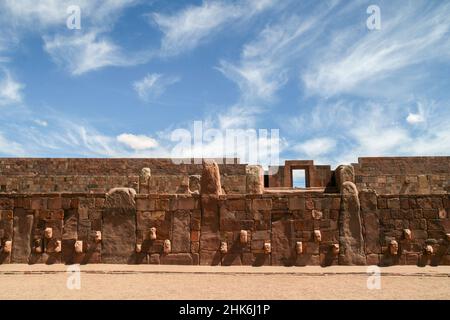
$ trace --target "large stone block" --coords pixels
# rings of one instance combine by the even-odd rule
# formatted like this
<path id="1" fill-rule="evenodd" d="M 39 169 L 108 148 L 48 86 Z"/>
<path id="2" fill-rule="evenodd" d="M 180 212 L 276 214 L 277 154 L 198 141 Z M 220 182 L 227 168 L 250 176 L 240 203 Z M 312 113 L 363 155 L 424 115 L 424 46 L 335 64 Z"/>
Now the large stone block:
<path id="1" fill-rule="evenodd" d="M 203 161 L 203 166 L 201 180 L 201 194 L 208 195 L 221 195 L 222 191 L 219 168 L 215 161 Z"/>
<path id="2" fill-rule="evenodd" d="M 183 211 L 179 210 L 174 212 L 173 215 L 172 249 L 174 253 L 180 252 L 190 252 L 190 213 L 187 211 Z"/>
<path id="3" fill-rule="evenodd" d="M 134 254 L 136 241 L 136 212 L 133 208 L 125 211 L 123 207 L 118 209 L 114 208 L 107 208 L 104 213 L 103 217 L 102 244 L 102 249 L 101 253 L 103 263 L 129 263 Z"/>
<path id="4" fill-rule="evenodd" d="M 248 165 L 246 168 L 246 190 L 248 194 L 262 194 L 264 189 L 264 171 L 262 167 L 258 165 Z"/>
<path id="5" fill-rule="evenodd" d="M 162 254 L 160 257 L 160 262 L 161 264 L 172 265 L 193 265 L 193 262 L 192 255 L 188 253 L 172 253 L 168 254 Z"/>
<path id="6" fill-rule="evenodd" d="M 340 246 L 339 264 L 348 265 L 362 265 L 366 264 L 366 261 L 364 249 L 365 248 L 364 239 L 362 233 L 362 224 L 360 212 L 360 205 L 357 188 L 354 183 L 347 181 L 342 184 L 341 195 L 341 209 L 339 218 Z"/>
<path id="7" fill-rule="evenodd" d="M 293 220 L 280 220 L 272 222 L 272 252 L 271 257 L 272 261 L 272 265 L 280 265 L 289 266 L 294 264 L 294 250 L 293 243 L 295 235 L 294 226 Z"/>
<path id="8" fill-rule="evenodd" d="M 34 215 L 24 209 L 15 209 L 14 219 L 13 226 L 14 230 L 13 243 L 14 243 L 12 252 L 11 261 L 13 263 L 27 263 L 31 254 L 32 230 L 34 222 Z"/>

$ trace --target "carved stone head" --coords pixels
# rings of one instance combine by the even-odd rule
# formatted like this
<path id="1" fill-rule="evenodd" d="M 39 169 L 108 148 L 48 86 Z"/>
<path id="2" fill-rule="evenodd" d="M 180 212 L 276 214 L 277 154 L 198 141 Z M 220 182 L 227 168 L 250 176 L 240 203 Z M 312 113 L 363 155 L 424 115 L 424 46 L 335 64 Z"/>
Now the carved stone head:
<path id="1" fill-rule="evenodd" d="M 189 192 L 192 194 L 199 194 L 200 192 L 200 184 L 201 176 L 199 175 L 192 175 L 190 176 L 189 177 Z"/>
<path id="2" fill-rule="evenodd" d="M 148 181 L 151 176 L 151 169 L 146 167 L 144 168 L 142 168 L 140 175 L 140 176 L 142 183 L 148 183 Z"/>
<path id="3" fill-rule="evenodd" d="M 35 239 L 33 245 L 35 254 L 36 253 L 42 253 L 42 240 L 40 239 Z"/>
<path id="4" fill-rule="evenodd" d="M 398 253 L 399 245 L 398 247 L 398 242 L 395 240 L 391 240 L 389 246 L 389 250 L 391 255 L 397 255 Z"/>
<path id="5" fill-rule="evenodd" d="M 8 254 L 12 252 L 12 241 L 8 240 L 9 241 L 5 241 L 3 249 L 3 252 Z"/>
<path id="6" fill-rule="evenodd" d="M 82 240 L 79 240 L 75 241 L 75 246 L 74 244 L 75 252 L 76 253 L 82 253 L 83 251 L 83 242 Z"/>
<path id="7" fill-rule="evenodd" d="M 59 253 L 61 252 L 61 246 L 62 248 L 61 244 L 61 240 L 57 240 L 55 244 L 54 252 Z"/>
<path id="8" fill-rule="evenodd" d="M 46 229 L 45 227 L 44 234 L 45 238 L 47 239 L 51 239 L 53 236 L 53 229 L 51 227 L 47 227 Z"/>
<path id="9" fill-rule="evenodd" d="M 412 233 L 410 229 L 405 229 L 403 230 L 404 238 L 407 240 L 411 240 L 412 238 Z"/>
<path id="10" fill-rule="evenodd" d="M 339 244 L 336 243 L 331 246 L 331 250 L 332 254 L 336 256 L 337 255 L 339 254 L 340 248 Z"/>
<path id="11" fill-rule="evenodd" d="M 240 243 L 243 244 L 247 244 L 248 240 L 248 234 L 247 230 L 241 230 L 240 233 Z"/>
<path id="12" fill-rule="evenodd" d="M 425 248 L 425 253 L 428 255 L 432 255 L 434 251 L 433 246 L 431 245 L 427 245 Z"/>
<path id="13" fill-rule="evenodd" d="M 312 210 L 312 215 L 313 219 L 319 220 L 322 219 L 323 214 L 322 211 L 316 210 Z"/>
<path id="14" fill-rule="evenodd" d="M 167 239 L 164 242 L 164 244 L 163 249 L 165 254 L 167 254 L 171 252 L 171 241 Z"/>
<path id="15" fill-rule="evenodd" d="M 151 227 L 150 230 L 150 239 L 152 240 L 156 240 L 157 236 L 157 229 L 155 227 Z"/>
<path id="16" fill-rule="evenodd" d="M 303 253 L 303 243 L 301 241 L 297 241 L 296 244 L 296 253 L 299 255 Z"/>
<path id="17" fill-rule="evenodd" d="M 265 254 L 270 254 L 271 252 L 271 245 L 270 241 L 265 241 L 264 244 L 264 250 Z"/>
<path id="18" fill-rule="evenodd" d="M 98 243 L 102 241 L 102 235 L 101 231 L 96 231 L 95 234 L 95 242 Z"/>
<path id="19" fill-rule="evenodd" d="M 321 242 L 322 239 L 321 232 L 320 230 L 314 230 L 314 238 L 316 242 Z"/>
<path id="20" fill-rule="evenodd" d="M 226 254 L 228 252 L 227 243 L 228 242 L 223 241 L 222 243 L 221 241 L 220 250 L 220 251 L 222 254 Z"/>
<path id="21" fill-rule="evenodd" d="M 137 243 L 135 249 L 136 253 L 140 253 L 142 250 L 142 244 L 138 243 L 138 245 Z"/>

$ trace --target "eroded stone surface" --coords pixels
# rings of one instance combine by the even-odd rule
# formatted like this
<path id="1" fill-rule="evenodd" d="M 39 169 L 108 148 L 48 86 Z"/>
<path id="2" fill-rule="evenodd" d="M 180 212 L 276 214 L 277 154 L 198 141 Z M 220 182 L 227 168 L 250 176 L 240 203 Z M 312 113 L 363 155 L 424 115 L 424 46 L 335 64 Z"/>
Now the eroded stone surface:
<path id="1" fill-rule="evenodd" d="M 203 163 L 203 167 L 201 179 L 201 194 L 208 195 L 218 195 L 222 194 L 222 190 L 220 174 L 218 164 L 214 161 L 208 161 L 204 160 Z"/>
<path id="2" fill-rule="evenodd" d="M 366 264 L 366 260 L 364 248 L 364 241 L 362 233 L 362 223 L 360 213 L 360 206 L 357 188 L 353 182 L 347 181 L 342 183 L 341 200 L 341 206 L 339 218 L 340 244 L 341 252 L 339 256 L 339 263 L 346 265 L 362 265 Z"/>

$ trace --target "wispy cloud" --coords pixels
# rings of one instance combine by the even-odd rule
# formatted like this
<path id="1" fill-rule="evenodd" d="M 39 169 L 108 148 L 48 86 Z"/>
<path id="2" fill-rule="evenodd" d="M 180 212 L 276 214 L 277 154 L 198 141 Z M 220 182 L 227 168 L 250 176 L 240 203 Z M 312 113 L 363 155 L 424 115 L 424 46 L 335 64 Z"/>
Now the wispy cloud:
<path id="1" fill-rule="evenodd" d="M 450 153 L 450 111 L 448 103 L 429 102 L 428 105 L 433 106 L 433 112 L 427 112 L 426 121 L 421 122 L 421 126 L 415 126 L 411 129 L 411 123 L 407 119 L 408 114 L 406 106 L 387 102 L 371 102 L 357 103 L 347 100 L 340 100 L 333 103 L 325 102 L 319 104 L 308 112 L 303 112 L 299 121 L 303 135 L 297 139 L 305 140 L 301 143 L 291 143 L 293 151 L 300 157 L 305 155 L 313 157 L 317 156 L 325 162 L 336 165 L 342 163 L 350 163 L 363 156 L 427 155 L 444 155 Z"/>
<path id="2" fill-rule="evenodd" d="M 13 79 L 13 78 L 8 71 L 4 69 L 2 73 L 3 73 L 3 77 L 0 78 L 0 106 L 4 106 L 9 105 L 20 103 L 22 100 L 22 90 L 25 86 Z"/>
<path id="3" fill-rule="evenodd" d="M 58 35 L 52 37 L 44 36 L 45 49 L 57 63 L 65 67 L 73 75 L 80 75 L 84 73 L 102 68 L 108 66 L 129 66 L 143 63 L 148 60 L 150 55 L 147 53 L 140 53 L 133 56 L 124 53 L 122 49 L 115 44 L 110 40 L 94 31 L 81 35 L 64 36 Z"/>
<path id="4" fill-rule="evenodd" d="M 416 83 L 419 69 L 425 74 L 426 69 L 421 69 L 421 64 L 431 61 L 448 60 L 450 49 L 450 39 L 448 35 L 450 30 L 450 4 L 414 1 L 414 5 L 407 5 L 399 3 L 389 11 L 381 5 L 382 22 L 382 29 L 378 31 L 362 30 L 351 24 L 330 32 L 331 36 L 323 42 L 322 46 L 316 47 L 316 52 L 307 69 L 301 76 L 306 87 L 309 92 L 328 97 L 336 94 L 375 95 L 383 95 L 387 92 L 397 95 L 410 91 L 412 86 Z M 395 80 L 400 76 L 408 78 L 408 85 L 403 87 Z M 387 90 L 395 84 L 396 90 Z"/>
<path id="5" fill-rule="evenodd" d="M 5 138 L 2 132 L 0 132 L 0 154 L 11 156 L 18 156 L 25 155 L 25 152 L 22 146 L 18 143 L 14 141 L 8 140 L 10 139 Z"/>
<path id="6" fill-rule="evenodd" d="M 152 20 L 156 23 L 163 33 L 163 37 L 161 47 L 161 54 L 167 56 L 176 55 L 182 52 L 188 51 L 196 47 L 216 32 L 220 30 L 225 26 L 243 19 L 248 19 L 275 4 L 274 0 L 247 0 L 239 3 L 234 3 L 223 1 L 205 1 L 199 6 L 190 6 L 172 15 L 168 15 L 157 13 L 151 14 Z"/>
<path id="7" fill-rule="evenodd" d="M 167 87 L 174 84 L 179 81 L 180 81 L 180 77 L 176 76 L 168 76 L 156 73 L 149 73 L 142 79 L 134 82 L 133 85 L 134 90 L 136 91 L 138 95 L 142 100 L 146 101 L 150 98 L 156 98 L 163 94 Z"/>
<path id="8" fill-rule="evenodd" d="M 315 138 L 311 139 L 299 144 L 292 146 L 292 150 L 293 150 L 309 157 L 313 158 L 327 154 L 331 153 L 334 149 L 338 143 L 332 138 L 328 137 L 321 137 L 319 138 Z"/>
<path id="9" fill-rule="evenodd" d="M 101 0 L 23 0 L 19 1 L 13 0 L 4 0 L 0 2 L 0 10 L 5 13 L 3 17 L 5 23 L 7 23 L 18 29 L 26 29 L 34 31 L 42 31 L 52 27 L 58 26 L 65 27 L 65 23 L 68 16 L 67 8 L 72 5 L 76 5 L 80 7 L 82 16 L 82 20 L 86 25 L 99 27 L 101 26 L 108 27 L 124 9 L 138 3 L 140 0 L 109 0 L 105 1 Z"/>
<path id="10" fill-rule="evenodd" d="M 118 16 L 127 8 L 139 2 L 138 0 L 109 1 L 93 0 L 44 0 L 40 1 L 26 0 L 21 1 L 5 0 L 0 3 L 0 21 L 4 32 L 16 42 L 27 33 L 38 33 L 43 36 L 44 48 L 56 62 L 65 68 L 73 75 L 78 75 L 109 66 L 130 66 L 146 62 L 151 58 L 152 54 L 148 52 L 139 52 L 135 54 L 128 54 L 117 44 L 112 40 L 108 39 L 106 35 L 112 28 Z M 69 35 L 65 34 L 66 28 L 66 20 L 69 16 L 67 10 L 70 5 L 79 5 L 81 12 L 82 30 L 73 32 Z M 2 39 L 0 35 L 0 52 L 2 48 Z"/>

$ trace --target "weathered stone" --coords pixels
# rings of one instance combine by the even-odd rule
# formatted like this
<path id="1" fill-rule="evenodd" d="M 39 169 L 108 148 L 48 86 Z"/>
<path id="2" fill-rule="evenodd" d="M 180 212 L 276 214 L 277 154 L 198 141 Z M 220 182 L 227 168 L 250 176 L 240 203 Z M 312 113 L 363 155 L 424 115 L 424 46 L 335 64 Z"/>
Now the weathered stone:
<path id="1" fill-rule="evenodd" d="M 323 215 L 322 211 L 318 210 L 312 210 L 312 217 L 313 219 L 318 220 L 322 219 Z"/>
<path id="2" fill-rule="evenodd" d="M 215 161 L 209 161 L 203 160 L 203 167 L 201 179 L 201 194 L 208 195 L 219 195 L 222 193 L 222 189 L 221 185 L 219 167 Z"/>
<path id="3" fill-rule="evenodd" d="M 365 263 L 364 241 L 362 233 L 362 226 L 360 212 L 360 206 L 357 189 L 354 183 L 347 181 L 342 184 L 341 195 L 341 209 L 339 218 L 341 254 L 339 256 L 339 264 L 350 265 L 364 265 Z"/>
<path id="4" fill-rule="evenodd" d="M 218 251 L 220 247 L 220 234 L 215 232 L 202 232 L 200 238 L 200 250 L 203 251 Z"/>
<path id="5" fill-rule="evenodd" d="M 335 172 L 336 184 L 340 191 L 342 192 L 343 183 L 348 181 L 349 182 L 355 182 L 355 175 L 353 166 L 349 165 L 341 165 L 336 168 Z"/>
<path id="6" fill-rule="evenodd" d="M 30 255 L 32 251 L 31 248 L 32 231 L 34 220 L 34 215 L 27 213 L 27 211 L 19 208 L 20 209 L 15 209 L 14 215 L 13 232 L 13 240 L 14 244 L 11 259 L 11 263 L 27 263 Z"/>
<path id="7" fill-rule="evenodd" d="M 173 221 L 172 250 L 174 253 L 181 252 L 189 252 L 190 248 L 190 216 L 189 212 L 183 211 L 175 211 L 173 215 Z"/>
<path id="8" fill-rule="evenodd" d="M 270 199 L 254 199 L 252 203 L 252 210 L 271 210 L 272 208 L 272 200 Z"/>
<path id="9" fill-rule="evenodd" d="M 113 208 L 116 210 L 125 210 L 123 211 L 131 210 L 135 210 L 136 208 L 135 200 L 136 192 L 133 188 L 112 188 L 106 195 L 105 207 L 109 208 Z"/>
<path id="10" fill-rule="evenodd" d="M 289 202 L 288 206 L 289 210 L 305 210 L 305 198 L 301 197 L 289 197 Z"/>
<path id="11" fill-rule="evenodd" d="M 173 253 L 169 254 L 164 254 L 160 256 L 160 262 L 161 264 L 172 265 L 193 265 L 193 260 L 191 254 L 187 253 Z"/>
<path id="12" fill-rule="evenodd" d="M 129 263 L 134 252 L 136 240 L 136 210 L 132 208 L 125 210 L 126 206 L 122 206 L 123 202 L 112 202 L 121 205 L 119 208 L 112 207 L 106 208 L 103 216 L 102 245 L 101 252 L 103 263 Z"/>
<path id="13" fill-rule="evenodd" d="M 201 190 L 201 176 L 199 175 L 190 175 L 189 178 L 189 192 L 192 194 L 200 194 Z"/>
<path id="14" fill-rule="evenodd" d="M 258 165 L 248 165 L 246 168 L 246 190 L 248 194 L 262 194 L 264 189 L 264 171 L 262 167 Z"/>
<path id="15" fill-rule="evenodd" d="M 272 252 L 271 256 L 273 265 L 281 265 L 288 266 L 293 265 L 294 261 L 293 252 L 294 231 L 293 220 L 280 220 L 272 222 Z"/>

